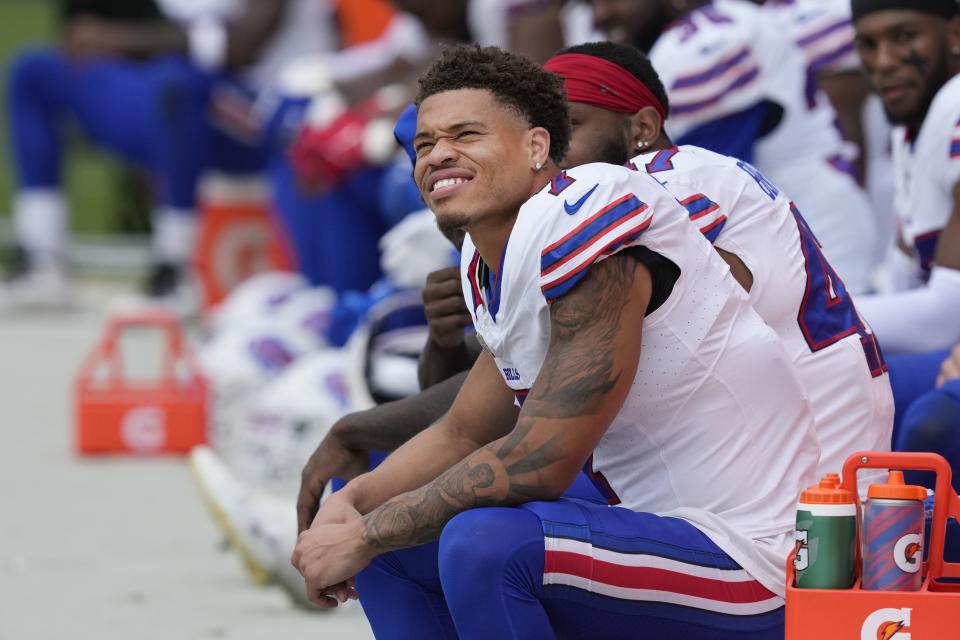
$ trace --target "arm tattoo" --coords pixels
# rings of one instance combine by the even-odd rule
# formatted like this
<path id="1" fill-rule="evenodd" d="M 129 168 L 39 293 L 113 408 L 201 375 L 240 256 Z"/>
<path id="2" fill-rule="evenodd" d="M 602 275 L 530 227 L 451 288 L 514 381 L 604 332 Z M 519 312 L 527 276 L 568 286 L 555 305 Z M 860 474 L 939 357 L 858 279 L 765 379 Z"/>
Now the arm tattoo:
<path id="1" fill-rule="evenodd" d="M 541 373 L 529 395 L 514 430 L 508 435 L 481 448 L 425 486 L 396 497 L 363 517 L 363 539 L 374 548 L 385 551 L 417 545 L 436 539 L 447 522 L 460 511 L 485 506 L 512 506 L 543 498 L 549 468 L 568 457 L 559 434 L 534 434 L 534 425 L 544 420 L 560 420 L 592 415 L 602 399 L 617 383 L 621 375 L 615 364 L 618 331 L 634 280 L 636 264 L 632 257 L 617 255 L 593 266 L 588 276 L 569 293 L 551 305 L 551 341 Z"/>

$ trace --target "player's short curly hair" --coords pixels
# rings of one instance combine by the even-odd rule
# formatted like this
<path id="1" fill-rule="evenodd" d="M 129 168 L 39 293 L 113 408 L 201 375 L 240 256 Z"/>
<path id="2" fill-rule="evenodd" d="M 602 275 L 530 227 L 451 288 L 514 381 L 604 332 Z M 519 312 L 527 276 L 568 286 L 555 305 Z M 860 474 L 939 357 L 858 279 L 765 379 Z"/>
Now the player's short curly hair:
<path id="1" fill-rule="evenodd" d="M 495 47 L 481 47 L 477 45 L 459 45 L 444 51 L 441 56 L 419 79 L 420 89 L 415 101 L 418 106 L 430 96 L 447 91 L 463 89 L 481 89 L 490 91 L 499 101 L 520 113 L 531 127 L 542 127 L 550 133 L 550 158 L 558 163 L 565 155 L 569 145 L 571 130 L 564 86 L 561 78 L 546 71 L 526 58 Z"/>
<path id="2" fill-rule="evenodd" d="M 616 43 L 605 41 L 599 41 L 572 46 L 562 50 L 556 54 L 579 54 L 588 55 L 602 59 L 617 65 L 632 74 L 650 90 L 664 108 L 665 117 L 669 117 L 670 108 L 668 96 L 660 78 L 648 57 L 639 49 L 630 45 Z"/>

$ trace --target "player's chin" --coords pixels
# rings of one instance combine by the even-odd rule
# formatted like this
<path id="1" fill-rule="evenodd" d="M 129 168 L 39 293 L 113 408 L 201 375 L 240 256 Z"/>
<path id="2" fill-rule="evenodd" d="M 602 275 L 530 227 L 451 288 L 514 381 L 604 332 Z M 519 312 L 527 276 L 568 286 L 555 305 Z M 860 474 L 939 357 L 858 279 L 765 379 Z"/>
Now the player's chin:
<path id="1" fill-rule="evenodd" d="M 461 210 L 450 207 L 440 210 L 434 209 L 438 227 L 444 234 L 448 236 L 453 233 L 465 230 L 470 220 L 470 216 Z"/>

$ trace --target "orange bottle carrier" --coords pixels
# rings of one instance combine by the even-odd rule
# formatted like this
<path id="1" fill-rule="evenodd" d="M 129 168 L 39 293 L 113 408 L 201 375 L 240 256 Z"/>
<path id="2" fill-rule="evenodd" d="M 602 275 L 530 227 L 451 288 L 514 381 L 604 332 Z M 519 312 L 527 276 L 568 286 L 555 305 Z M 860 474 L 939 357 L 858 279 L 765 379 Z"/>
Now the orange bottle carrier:
<path id="1" fill-rule="evenodd" d="M 857 579 L 851 589 L 839 590 L 794 588 L 793 552 L 787 560 L 786 640 L 805 640 L 812 638 L 827 640 L 960 640 L 960 584 L 943 581 L 960 578 L 960 563 L 946 563 L 943 557 L 944 541 L 948 517 L 960 520 L 960 498 L 952 489 L 950 465 L 941 456 L 930 453 L 859 452 L 850 456 L 844 464 L 842 487 L 857 493 L 856 473 L 860 469 L 902 469 L 932 471 L 936 472 L 935 503 L 930 535 L 928 560 L 923 565 L 923 582 L 920 591 L 871 591 L 860 589 L 861 550 L 859 540 L 861 529 L 858 514 Z"/>
<path id="2" fill-rule="evenodd" d="M 206 442 L 207 384 L 184 340 L 177 320 L 165 311 L 152 310 L 114 315 L 109 320 L 104 336 L 79 369 L 74 382 L 76 452 L 83 454 L 118 453 L 122 452 L 138 454 L 187 453 L 193 446 Z M 132 328 L 153 328 L 165 333 L 165 350 L 160 378 L 152 381 L 129 380 L 125 374 L 119 347 L 121 333 Z"/>

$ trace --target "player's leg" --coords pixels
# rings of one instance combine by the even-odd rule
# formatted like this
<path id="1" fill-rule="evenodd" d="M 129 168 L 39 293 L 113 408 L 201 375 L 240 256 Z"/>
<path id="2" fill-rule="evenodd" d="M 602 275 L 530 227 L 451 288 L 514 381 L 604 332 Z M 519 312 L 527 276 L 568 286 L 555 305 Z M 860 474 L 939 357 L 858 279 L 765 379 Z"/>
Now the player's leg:
<path id="1" fill-rule="evenodd" d="M 933 452 L 942 455 L 951 465 L 954 491 L 960 489 L 960 380 L 951 380 L 938 389 L 931 391 L 914 401 L 904 415 L 894 445 L 897 451 Z M 951 562 L 960 562 L 960 525 L 951 519 L 947 525 L 945 544 L 945 558 Z M 934 476 L 927 472 L 904 472 L 908 482 L 934 487 Z M 926 527 L 929 532 L 929 519 Z"/>
<path id="2" fill-rule="evenodd" d="M 184 224 L 182 217 L 169 217 L 169 213 L 192 215 L 196 180 L 205 160 L 204 105 L 210 78 L 180 59 L 168 58 L 139 62 L 102 58 L 79 61 L 67 59 L 61 51 L 52 49 L 23 52 L 17 59 L 10 74 L 9 94 L 14 163 L 20 183 L 13 211 L 19 238 L 32 262 L 42 265 L 63 260 L 66 220 L 61 187 L 62 126 L 67 119 L 74 121 L 92 141 L 149 170 L 156 176 L 160 214 L 155 221 L 159 234 L 169 238 L 163 244 L 178 256 L 191 246 L 192 224 Z M 166 222 L 172 220 L 174 240 L 170 240 L 170 229 L 163 230 Z"/>
<path id="3" fill-rule="evenodd" d="M 953 470 L 953 484 L 955 488 L 960 487 L 960 420 L 960 380 L 952 380 L 946 382 L 943 386 L 927 393 L 913 402 L 905 413 L 894 445 L 897 451 L 913 451 L 938 453 L 947 459 Z M 910 473 L 915 477 L 912 481 L 921 481 L 932 488 L 930 474 Z"/>
<path id="4" fill-rule="evenodd" d="M 317 194 L 306 194 L 300 186 L 287 159 L 281 156 L 271 162 L 270 177 L 275 207 L 293 248 L 299 270 L 314 286 L 327 285 L 342 293 L 346 291 L 366 291 L 381 275 L 377 242 L 386 230 L 378 209 L 377 190 L 382 169 L 365 169 L 348 177 L 327 191 Z"/>
<path id="5" fill-rule="evenodd" d="M 443 595 L 438 568 L 438 543 L 432 543 L 377 556 L 357 577 L 356 586 L 364 612 L 376 637 L 380 640 L 419 640 L 425 638 L 440 640 L 457 640 L 457 634 Z"/>
<path id="6" fill-rule="evenodd" d="M 933 389 L 941 364 L 950 353 L 946 349 L 927 353 L 911 354 L 899 354 L 885 355 L 889 368 L 890 381 L 894 396 L 895 410 L 894 430 L 892 440 L 895 447 L 903 419 L 908 409 L 913 402 Z"/>
<path id="7" fill-rule="evenodd" d="M 565 499 L 555 502 L 531 503 L 519 509 L 476 509 L 462 513 L 446 526 L 440 542 L 440 572 L 445 597 L 461 638 L 551 638 L 555 635 L 566 638 L 622 638 L 625 629 L 642 629 L 644 637 L 723 640 L 783 638 L 783 601 L 744 573 L 740 567 L 696 528 L 684 521 L 585 502 Z"/>

